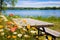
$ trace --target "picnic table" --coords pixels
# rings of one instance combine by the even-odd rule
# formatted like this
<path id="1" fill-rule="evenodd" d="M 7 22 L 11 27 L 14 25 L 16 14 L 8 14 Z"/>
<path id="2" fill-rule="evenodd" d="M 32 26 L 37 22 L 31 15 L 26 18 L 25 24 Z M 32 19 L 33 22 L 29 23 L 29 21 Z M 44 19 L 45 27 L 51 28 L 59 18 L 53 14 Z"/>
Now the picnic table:
<path id="1" fill-rule="evenodd" d="M 47 33 L 45 32 L 47 31 L 45 27 L 51 27 L 55 24 L 52 23 L 41 21 L 29 18 L 13 18 L 12 20 L 18 25 L 20 25 L 20 23 L 23 19 L 26 20 L 27 23 L 30 24 L 31 27 L 36 27 L 38 30 L 38 37 L 40 34 L 40 27 L 42 31 L 43 29 L 43 32 Z M 21 25 L 24 26 L 28 26 L 26 25 Z M 54 39 L 55 40 L 55 37 L 53 37 Z M 46 37 L 47 39 L 47 36 Z"/>

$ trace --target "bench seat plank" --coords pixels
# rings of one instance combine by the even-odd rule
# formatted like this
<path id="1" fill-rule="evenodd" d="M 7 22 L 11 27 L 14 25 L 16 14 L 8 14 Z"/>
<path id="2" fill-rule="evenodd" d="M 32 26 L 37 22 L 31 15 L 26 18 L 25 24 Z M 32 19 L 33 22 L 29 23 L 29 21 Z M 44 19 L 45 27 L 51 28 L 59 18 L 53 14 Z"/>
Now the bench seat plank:
<path id="1" fill-rule="evenodd" d="M 54 30 L 52 30 L 48 28 L 44 27 L 45 28 L 45 32 L 52 35 L 56 37 L 60 37 L 60 32 L 58 32 Z"/>

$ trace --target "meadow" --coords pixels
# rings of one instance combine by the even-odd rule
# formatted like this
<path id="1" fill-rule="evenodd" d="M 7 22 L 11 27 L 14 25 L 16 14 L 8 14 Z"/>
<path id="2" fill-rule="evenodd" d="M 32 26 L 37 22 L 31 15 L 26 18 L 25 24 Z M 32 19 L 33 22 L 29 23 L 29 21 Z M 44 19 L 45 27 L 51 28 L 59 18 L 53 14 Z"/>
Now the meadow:
<path id="1" fill-rule="evenodd" d="M 32 18 L 32 19 L 41 20 L 41 21 L 51 22 L 51 23 L 54 23 L 54 26 L 53 27 L 49 27 L 50 29 L 56 30 L 56 31 L 60 32 L 60 17 L 51 16 L 51 17 L 42 17 L 42 16 L 37 16 L 37 17 L 34 17 L 34 16 L 26 16 L 24 18 Z M 10 23 L 8 22 L 7 27 L 8 27 L 8 30 L 7 29 L 5 30 L 5 27 L 3 27 L 1 25 L 4 25 L 5 26 L 6 22 L 3 21 L 1 22 L 1 25 L 0 25 L 1 27 L 0 27 L 1 30 L 3 28 L 5 30 L 4 33 L 6 33 L 6 34 L 4 35 L 4 37 L 0 37 L 1 38 L 4 40 L 6 39 L 6 40 L 9 39 L 9 40 L 16 40 L 16 38 L 19 40 L 19 38 L 16 37 L 16 32 L 19 33 L 19 30 L 21 31 L 22 29 L 21 30 L 20 29 L 16 30 L 16 32 L 14 32 L 11 30 L 9 31 L 9 29 L 10 27 L 8 27 L 8 26 L 13 26 L 12 28 L 17 26 L 16 25 L 13 26 L 13 24 L 12 25 L 9 25 Z M 23 40 L 24 39 L 25 40 L 26 35 L 25 35 L 27 33 L 27 34 L 29 34 L 29 35 L 27 35 L 27 38 L 29 39 L 29 37 L 30 37 L 30 40 L 35 40 L 33 39 L 34 38 L 32 33 L 32 38 L 30 36 L 31 36 L 30 34 L 30 31 L 26 31 L 26 33 L 25 33 L 25 30 L 23 31 L 23 36 L 25 35 L 25 37 L 23 37 L 23 39 L 20 39 Z M 8 19 L 9 21 L 14 22 L 11 20 L 12 18 L 23 18 L 21 16 L 15 15 L 14 16 L 6 16 L 7 19 Z M 43 40 L 44 36 L 40 37 L 40 40 Z M 57 40 L 60 40 L 60 38 L 57 38 Z M 22 36 L 22 31 L 21 34 L 18 34 Z M 2 23 L 4 22 L 5 24 Z M 18 37 L 20 37 L 19 35 Z M 7 37 L 7 39 L 5 37 Z M 12 39 L 10 39 L 12 37 Z M 32 31 L 32 28 L 31 28 Z M 2 35 L 3 35 L 3 32 Z M 10 35 L 12 35 L 10 36 Z M 1 31 L 0 31 L 1 32 Z M 11 32 L 10 32 L 11 31 Z M 9 33 L 8 32 L 9 32 Z M 8 34 L 7 33 L 8 33 Z M 5 36 L 6 35 L 6 36 Z M 3 39 L 4 38 L 4 39 Z"/>

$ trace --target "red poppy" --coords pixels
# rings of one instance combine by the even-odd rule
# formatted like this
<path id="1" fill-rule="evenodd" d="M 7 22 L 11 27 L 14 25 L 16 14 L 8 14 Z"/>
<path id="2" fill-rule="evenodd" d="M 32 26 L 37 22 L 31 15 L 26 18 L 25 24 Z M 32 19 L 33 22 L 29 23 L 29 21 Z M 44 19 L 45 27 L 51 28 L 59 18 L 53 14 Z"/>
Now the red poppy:
<path id="1" fill-rule="evenodd" d="M 18 27 L 13 27 L 10 29 L 12 33 L 13 32 L 17 29 L 17 28 Z"/>
<path id="2" fill-rule="evenodd" d="M 9 14 L 9 16 L 15 16 L 13 14 Z"/>

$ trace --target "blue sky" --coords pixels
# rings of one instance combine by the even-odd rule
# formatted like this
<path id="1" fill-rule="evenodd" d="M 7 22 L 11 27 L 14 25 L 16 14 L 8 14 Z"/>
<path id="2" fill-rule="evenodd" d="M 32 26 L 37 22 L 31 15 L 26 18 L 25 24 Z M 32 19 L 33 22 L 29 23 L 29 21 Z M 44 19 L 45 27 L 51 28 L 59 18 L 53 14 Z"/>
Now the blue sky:
<path id="1" fill-rule="evenodd" d="M 60 7 L 60 0 L 18 0 L 18 1 L 15 6 L 16 7 L 54 7 L 52 6 Z M 9 5 L 8 5 L 9 7 L 11 6 Z"/>
<path id="2" fill-rule="evenodd" d="M 19 0 L 22 1 L 60 1 L 60 0 Z"/>
<path id="3" fill-rule="evenodd" d="M 48 1 L 56 2 L 60 2 L 60 0 L 18 0 L 18 4 L 20 2 L 26 1 L 27 3 L 28 1 L 31 2 L 50 2 Z"/>

